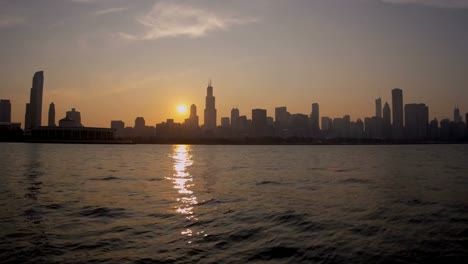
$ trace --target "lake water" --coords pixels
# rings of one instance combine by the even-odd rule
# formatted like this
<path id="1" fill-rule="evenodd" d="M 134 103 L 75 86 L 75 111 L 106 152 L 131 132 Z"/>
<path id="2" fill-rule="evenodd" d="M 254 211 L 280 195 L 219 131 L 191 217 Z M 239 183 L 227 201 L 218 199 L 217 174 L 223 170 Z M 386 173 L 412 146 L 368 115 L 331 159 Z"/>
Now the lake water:
<path id="1" fill-rule="evenodd" d="M 468 145 L 344 146 L 206 146 L 168 145 L 80 145 L 0 143 L 0 262 L 28 263 L 239 263 L 255 262 L 286 263 L 425 263 L 429 262 L 468 263 Z"/>

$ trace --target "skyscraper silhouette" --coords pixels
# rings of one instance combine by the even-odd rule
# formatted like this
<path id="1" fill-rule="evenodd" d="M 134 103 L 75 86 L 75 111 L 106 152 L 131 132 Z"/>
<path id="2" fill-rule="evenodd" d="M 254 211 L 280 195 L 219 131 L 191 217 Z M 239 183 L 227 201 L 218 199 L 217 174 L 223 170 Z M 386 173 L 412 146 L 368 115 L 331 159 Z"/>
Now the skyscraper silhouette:
<path id="1" fill-rule="evenodd" d="M 265 136 L 266 132 L 267 124 L 267 110 L 263 109 L 252 109 L 252 128 L 251 135 L 254 137 L 261 137 Z"/>
<path id="2" fill-rule="evenodd" d="M 427 134 L 429 119 L 429 112 L 428 107 L 424 104 L 405 104 L 405 127 L 406 137 L 410 139 L 423 139 L 427 138 Z"/>
<path id="3" fill-rule="evenodd" d="M 39 71 L 34 74 L 32 83 L 32 87 L 30 91 L 30 98 L 29 107 L 27 106 L 26 116 L 29 120 L 25 120 L 25 128 L 28 129 L 41 126 L 42 124 L 42 106 L 43 88 L 44 78 L 43 71 Z"/>
<path id="4" fill-rule="evenodd" d="M 460 111 L 458 107 L 455 107 L 454 112 L 454 119 L 453 119 L 455 123 L 461 123 L 462 121 L 462 117 L 460 113 Z"/>
<path id="5" fill-rule="evenodd" d="M 382 107 L 381 98 L 377 98 L 375 102 L 376 111 L 376 115 L 375 116 L 379 118 L 382 118 Z"/>
<path id="6" fill-rule="evenodd" d="M 53 102 L 52 102 L 49 107 L 48 118 L 48 125 L 49 127 L 53 127 L 57 126 L 55 124 L 55 106 Z"/>
<path id="7" fill-rule="evenodd" d="M 313 103 L 312 106 L 312 110 L 310 118 L 311 118 L 311 125 L 313 136 L 317 136 L 320 130 L 319 123 L 319 104 L 317 103 Z"/>
<path id="8" fill-rule="evenodd" d="M 403 112 L 403 97 L 402 90 L 398 88 L 396 88 L 392 90 L 392 100 L 393 122 L 393 127 L 392 132 L 393 138 L 398 139 L 404 138 L 403 137 L 403 123 L 404 119 Z"/>
<path id="9" fill-rule="evenodd" d="M 11 105 L 10 100 L 7 100 L 4 99 L 0 100 L 0 122 L 12 123 L 11 122 Z"/>
<path id="10" fill-rule="evenodd" d="M 392 134 L 391 127 L 391 111 L 388 103 L 386 101 L 385 104 L 383 108 L 383 134 L 384 138 L 388 139 L 391 138 Z"/>
<path id="11" fill-rule="evenodd" d="M 213 88 L 211 84 L 211 79 L 208 84 L 207 90 L 206 103 L 204 113 L 204 129 L 214 131 L 216 127 L 217 111 L 216 113 L 215 102 L 215 98 L 213 95 Z"/>
<path id="12" fill-rule="evenodd" d="M 234 107 L 231 111 L 231 126 L 233 130 L 238 130 L 239 128 L 239 118 L 240 114 L 239 109 L 235 108 Z"/>
<path id="13" fill-rule="evenodd" d="M 290 114 L 287 110 L 287 107 L 283 106 L 284 107 L 276 107 L 275 110 L 275 118 L 276 126 L 281 129 L 287 128 L 289 125 L 290 118 Z"/>
<path id="14" fill-rule="evenodd" d="M 195 104 L 192 104 L 190 107 L 190 116 L 185 121 L 185 123 L 189 128 L 194 129 L 199 127 L 199 118 L 197 115 L 197 108 Z"/>

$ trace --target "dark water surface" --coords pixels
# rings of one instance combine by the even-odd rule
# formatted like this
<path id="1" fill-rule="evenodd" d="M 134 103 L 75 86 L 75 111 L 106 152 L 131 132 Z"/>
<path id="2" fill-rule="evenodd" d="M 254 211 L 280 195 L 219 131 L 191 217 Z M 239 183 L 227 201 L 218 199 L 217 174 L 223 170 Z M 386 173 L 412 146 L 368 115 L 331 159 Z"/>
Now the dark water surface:
<path id="1" fill-rule="evenodd" d="M 468 263 L 468 145 L 372 146 L 212 146 L 128 145 L 78 145 L 12 144 L 0 143 L 0 262 L 41 263 L 236 263 L 259 262 L 288 263 Z"/>

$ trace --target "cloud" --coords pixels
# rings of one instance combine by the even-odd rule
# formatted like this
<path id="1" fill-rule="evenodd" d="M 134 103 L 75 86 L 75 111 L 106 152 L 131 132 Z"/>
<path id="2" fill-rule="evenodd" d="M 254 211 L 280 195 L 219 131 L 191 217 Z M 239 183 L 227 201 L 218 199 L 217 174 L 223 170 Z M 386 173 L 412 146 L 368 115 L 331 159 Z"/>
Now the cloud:
<path id="1" fill-rule="evenodd" d="M 112 7 L 114 8 L 109 8 L 101 10 L 95 11 L 97 12 L 93 12 L 93 14 L 98 16 L 101 15 L 105 15 L 113 13 L 121 12 L 128 9 L 127 7 Z"/>
<path id="2" fill-rule="evenodd" d="M 386 3 L 401 4 L 416 4 L 430 6 L 444 8 L 468 8 L 468 0 L 381 0 L 381 1 Z"/>
<path id="3" fill-rule="evenodd" d="M 24 18 L 20 17 L 5 15 L 0 15 L 0 28 L 4 28 L 11 27 L 23 24 L 26 22 Z"/>
<path id="4" fill-rule="evenodd" d="M 101 1 L 103 0 L 70 0 L 68 1 L 79 3 L 92 3 Z"/>
<path id="5" fill-rule="evenodd" d="M 167 37 L 172 37 L 183 36 L 195 38 L 204 36 L 210 32 L 220 30 L 229 30 L 232 25 L 239 25 L 256 22 L 256 19 L 246 19 L 232 18 L 215 14 L 205 10 L 185 5 L 180 5 L 169 2 L 159 2 L 153 6 L 151 10 L 146 14 L 137 18 L 137 22 L 145 28 L 145 33 L 141 35 L 135 35 L 124 33 L 119 33 L 120 36 L 126 39 L 154 40 Z"/>

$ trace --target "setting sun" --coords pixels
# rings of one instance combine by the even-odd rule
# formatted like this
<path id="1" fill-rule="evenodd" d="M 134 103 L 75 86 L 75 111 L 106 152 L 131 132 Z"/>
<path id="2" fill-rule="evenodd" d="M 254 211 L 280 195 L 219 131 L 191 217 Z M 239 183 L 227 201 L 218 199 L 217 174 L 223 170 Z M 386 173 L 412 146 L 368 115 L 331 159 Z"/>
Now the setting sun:
<path id="1" fill-rule="evenodd" d="M 177 112 L 180 114 L 185 114 L 187 111 L 187 107 L 184 105 L 178 105 L 177 108 Z"/>

